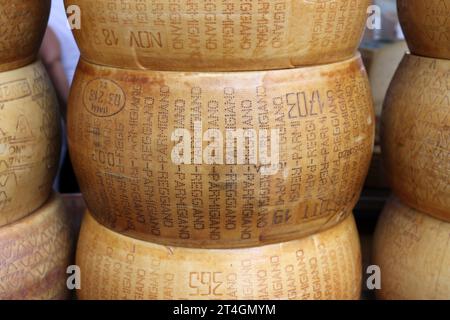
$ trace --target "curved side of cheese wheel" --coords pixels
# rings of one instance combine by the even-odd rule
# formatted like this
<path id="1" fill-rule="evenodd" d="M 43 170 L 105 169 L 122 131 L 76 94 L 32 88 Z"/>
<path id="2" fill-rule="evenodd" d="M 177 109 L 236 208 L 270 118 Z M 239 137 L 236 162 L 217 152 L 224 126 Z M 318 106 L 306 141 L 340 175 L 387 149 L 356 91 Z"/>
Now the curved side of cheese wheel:
<path id="1" fill-rule="evenodd" d="M 0 226 L 11 223 L 25 216 L 39 208 L 49 197 L 51 193 L 53 181 L 57 171 L 60 153 L 60 118 L 58 104 L 51 82 L 44 68 L 39 61 L 21 69 L 0 73 Z"/>
<path id="2" fill-rule="evenodd" d="M 74 29 L 74 33 L 84 58 L 93 63 L 124 68 L 176 71 L 224 71 L 281 69 L 299 66 L 330 63 L 350 58 L 356 51 L 362 37 L 370 0 L 330 0 L 322 1 L 300 0 L 265 1 L 217 0 L 202 0 L 190 2 L 180 1 L 170 3 L 164 0 L 128 1 L 125 6 L 118 0 L 105 2 L 92 0 L 65 0 L 66 5 L 78 5 L 82 13 L 80 29 Z"/>
<path id="3" fill-rule="evenodd" d="M 160 244 L 187 247 L 229 248 L 254 246 L 291 240 L 326 229 L 343 220 L 355 206 L 368 171 L 373 148 L 375 122 L 369 85 L 360 57 L 356 56 L 350 60 L 330 65 L 275 71 L 226 73 L 193 73 L 134 71 L 97 66 L 81 60 L 73 85 L 69 106 L 68 125 L 69 147 L 76 174 L 89 208 L 98 221 L 112 229 L 130 236 Z"/>
<path id="4" fill-rule="evenodd" d="M 374 246 L 374 263 L 381 268 L 382 289 L 377 294 L 379 299 L 424 300 L 436 299 L 441 300 L 450 300 L 450 224 L 434 218 L 406 206 L 393 197 L 387 205 L 379 221 L 375 235 Z"/>
<path id="5" fill-rule="evenodd" d="M 50 12 L 51 0 L 0 0 L 0 23 L 1 27 L 0 40 L 0 72 L 20 68 L 31 63 L 36 59 L 47 24 L 48 17 Z"/>
<path id="6" fill-rule="evenodd" d="M 332 229 L 300 240 L 250 249 L 213 250 L 167 247 L 132 239 L 113 232 L 97 223 L 91 215 L 87 214 L 83 224 L 77 254 L 77 263 L 80 267 L 82 276 L 81 289 L 78 293 L 79 299 L 135 299 L 139 300 L 182 299 L 197 300 L 214 299 L 219 300 L 248 299 L 359 299 L 361 288 L 361 255 L 358 235 L 352 215 Z"/>
<path id="7" fill-rule="evenodd" d="M 448 116 L 450 108 L 450 61 L 433 59 L 410 55 L 406 55 L 399 67 L 388 92 L 384 107 L 381 123 L 381 142 L 387 176 L 396 195 L 404 202 L 410 206 L 440 219 L 450 222 L 450 117 Z"/>
<path id="8" fill-rule="evenodd" d="M 409 46 L 412 53 L 418 55 L 424 56 L 432 58 L 437 58 L 450 60 L 450 2 L 441 0 L 399 0 L 398 3 L 399 18 Z"/>
<path id="9" fill-rule="evenodd" d="M 13 224 L 0 228 L 0 300 L 35 300 L 66 299 L 70 297 L 66 284 L 67 277 L 66 270 L 69 265 L 73 263 L 73 233 L 71 229 L 71 219 L 66 211 L 60 196 L 55 193 L 44 206 L 31 215 Z"/>

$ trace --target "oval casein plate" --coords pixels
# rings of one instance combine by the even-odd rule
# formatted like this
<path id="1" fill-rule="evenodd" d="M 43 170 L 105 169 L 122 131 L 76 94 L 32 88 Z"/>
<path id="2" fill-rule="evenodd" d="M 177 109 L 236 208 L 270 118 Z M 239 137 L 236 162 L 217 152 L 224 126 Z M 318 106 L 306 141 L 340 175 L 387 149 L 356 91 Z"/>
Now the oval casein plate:
<path id="1" fill-rule="evenodd" d="M 117 114 L 125 107 L 125 94 L 121 87 L 113 81 L 106 79 L 96 79 L 89 82 L 83 90 L 83 102 L 88 112 L 99 117 L 109 117 Z"/>

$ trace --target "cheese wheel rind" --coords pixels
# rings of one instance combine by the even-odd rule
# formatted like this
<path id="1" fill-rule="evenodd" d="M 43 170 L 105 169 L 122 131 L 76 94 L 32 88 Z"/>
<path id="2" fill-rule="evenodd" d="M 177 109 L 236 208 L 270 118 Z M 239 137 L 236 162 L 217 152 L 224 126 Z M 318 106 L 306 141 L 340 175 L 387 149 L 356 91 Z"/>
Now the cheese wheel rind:
<path id="1" fill-rule="evenodd" d="M 72 264 L 74 239 L 71 223 L 71 218 L 66 211 L 62 200 L 59 195 L 54 194 L 45 205 L 31 215 L 15 223 L 0 228 L 0 300 L 39 300 L 68 299 L 70 295 L 66 284 L 67 276 L 66 271 L 68 266 Z"/>
<path id="2" fill-rule="evenodd" d="M 58 167 L 60 152 L 60 119 L 58 103 L 53 87 L 43 65 L 39 61 L 25 67 L 12 71 L 0 73 L 0 226 L 14 222 L 39 208 L 50 197 L 53 181 Z"/>
<path id="3" fill-rule="evenodd" d="M 393 79 L 385 101 L 381 124 L 381 142 L 387 176 L 395 193 L 405 204 L 443 220 L 450 222 L 450 117 L 448 116 L 450 108 L 450 60 L 441 60 L 421 57 L 407 54 L 403 59 Z"/>
<path id="4" fill-rule="evenodd" d="M 36 59 L 47 24 L 48 17 L 50 12 L 51 0 L 0 0 L 0 24 L 1 28 L 0 37 L 0 72 L 17 69 L 32 63 Z"/>
<path id="5" fill-rule="evenodd" d="M 361 255 L 358 235 L 354 220 L 352 215 L 335 227 L 321 233 L 299 240 L 256 248 L 219 250 L 215 249 L 191 249 L 162 246 L 137 240 L 115 233 L 99 224 L 91 215 L 87 214 L 83 223 L 77 253 L 77 263 L 81 270 L 81 289 L 77 293 L 79 298 L 83 300 L 205 300 L 256 300 L 271 299 L 294 300 L 359 299 L 361 292 Z"/>
<path id="6" fill-rule="evenodd" d="M 97 64 L 125 68 L 176 71 L 243 71 L 292 68 L 298 66 L 323 64 L 340 61 L 350 58 L 356 51 L 362 37 L 366 22 L 369 0 L 312 0 L 252 1 L 230 0 L 171 1 L 161 0 L 128 1 L 125 5 L 119 0 L 105 1 L 85 0 L 65 0 L 66 5 L 74 8 L 73 18 L 76 22 L 78 7 L 81 13 L 80 26 L 72 29 L 84 59 Z"/>
<path id="7" fill-rule="evenodd" d="M 450 300 L 450 224 L 408 207 L 393 197 L 386 206 L 378 223 L 374 239 L 373 262 L 381 268 L 381 290 L 377 291 L 377 297 L 381 299 L 404 300 Z"/>
<path id="8" fill-rule="evenodd" d="M 398 6 L 399 18 L 410 49 L 413 54 L 433 58 L 437 58 L 450 60 L 450 2 L 447 0 L 398 0 Z"/>
<path id="9" fill-rule="evenodd" d="M 186 247 L 224 248 L 247 247 L 292 240 L 329 228 L 341 221 L 353 210 L 363 186 L 372 154 L 374 138 L 374 114 L 367 76 L 359 55 L 343 62 L 329 65 L 274 71 L 225 73 L 189 73 L 128 70 L 97 66 L 81 60 L 75 77 L 70 98 L 68 117 L 68 138 L 71 157 L 78 180 L 89 209 L 99 222 L 115 231 L 137 238 L 162 244 Z M 179 153 L 179 132 L 185 149 Z M 181 153 L 188 156 L 183 159 L 175 159 Z"/>

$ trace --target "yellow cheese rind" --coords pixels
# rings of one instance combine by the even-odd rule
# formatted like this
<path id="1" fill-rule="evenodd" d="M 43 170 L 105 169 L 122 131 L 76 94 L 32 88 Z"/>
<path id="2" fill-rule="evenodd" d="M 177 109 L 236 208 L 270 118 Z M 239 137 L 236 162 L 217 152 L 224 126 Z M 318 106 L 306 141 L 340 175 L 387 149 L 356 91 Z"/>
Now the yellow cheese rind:
<path id="1" fill-rule="evenodd" d="M 74 8 L 70 19 L 74 22 L 74 33 L 83 57 L 92 63 L 125 68 L 176 71 L 234 71 L 278 69 L 290 68 L 298 66 L 324 64 L 348 59 L 355 53 L 360 42 L 366 22 L 369 0 L 327 0 L 323 1 L 299 0 L 260 1 L 220 0 L 176 1 L 158 0 L 130 1 L 123 3 L 119 0 L 113 0 L 108 2 L 92 0 L 65 0 L 66 5 Z M 78 7 L 81 13 L 80 28 L 76 27 Z"/>
<path id="2" fill-rule="evenodd" d="M 50 80 L 43 66 L 40 61 L 19 69 L 0 73 L 0 226 L 14 222 L 39 208 L 49 197 L 51 193 L 53 181 L 57 171 L 60 153 L 60 117 L 57 99 Z"/>
<path id="3" fill-rule="evenodd" d="M 336 64 L 275 71 L 224 73 L 186 73 L 125 70 L 99 66 L 81 61 L 73 84 L 68 113 L 68 137 L 72 162 L 88 207 L 99 222 L 115 231 L 137 238 L 162 244 L 186 247 L 224 248 L 247 247 L 297 239 L 331 227 L 344 219 L 357 203 L 368 169 L 373 147 L 375 125 L 372 102 L 367 76 L 359 56 Z M 268 163 L 256 152 L 251 152 L 247 141 L 227 147 L 227 134 L 239 131 L 254 135 L 255 150 L 264 150 L 264 142 L 269 145 L 267 137 L 273 133 L 279 138 L 273 149 L 279 157 Z M 184 154 L 188 155 L 186 162 L 174 161 L 179 139 L 171 140 L 180 128 L 189 135 L 182 138 L 188 145 Z M 223 145 L 210 153 L 211 143 L 205 139 L 212 131 Z M 241 163 L 237 155 L 241 150 L 244 156 Z M 196 131 L 203 142 L 196 142 Z M 208 155 L 216 155 L 211 162 Z M 194 130 L 198 121 L 200 130 Z"/>
<path id="4" fill-rule="evenodd" d="M 77 254 L 77 262 L 81 270 L 81 289 L 76 293 L 81 300 L 108 300 L 112 299 L 127 300 L 197 300 L 290 299 L 294 300 L 359 299 L 361 291 L 361 255 L 358 235 L 352 215 L 330 230 L 299 240 L 256 248 L 219 250 L 190 249 L 162 246 L 129 238 L 116 233 L 100 225 L 91 215 L 87 213 L 82 227 Z"/>
<path id="5" fill-rule="evenodd" d="M 1 28 L 0 37 L 0 72 L 20 68 L 31 63 L 36 59 L 45 31 L 50 10 L 51 0 L 0 0 L 0 24 Z"/>
<path id="6" fill-rule="evenodd" d="M 412 55 L 406 55 L 399 67 L 388 92 L 383 111 L 381 127 L 381 142 L 387 176 L 395 193 L 405 204 L 443 220 L 450 222 L 450 117 L 448 116 L 450 108 L 450 60 L 442 60 L 426 58 Z"/>
<path id="7" fill-rule="evenodd" d="M 409 46 L 412 53 L 418 55 L 433 58 L 447 59 L 450 60 L 450 2 L 446 0 L 399 0 L 398 3 L 399 18 Z"/>
<path id="8" fill-rule="evenodd" d="M 394 197 L 388 203 L 379 221 L 375 235 L 374 254 L 374 263 L 381 268 L 381 290 L 377 291 L 377 297 L 381 299 L 404 300 L 450 300 L 450 224 L 429 216 L 404 205 Z"/>
<path id="9" fill-rule="evenodd" d="M 70 216 L 66 212 L 64 205 L 59 195 L 54 194 L 45 205 L 31 215 L 13 224 L 0 228 L 0 300 L 41 300 L 68 299 L 70 295 L 66 283 L 68 275 L 66 273 L 67 267 L 73 263 L 73 246 L 74 242 Z"/>

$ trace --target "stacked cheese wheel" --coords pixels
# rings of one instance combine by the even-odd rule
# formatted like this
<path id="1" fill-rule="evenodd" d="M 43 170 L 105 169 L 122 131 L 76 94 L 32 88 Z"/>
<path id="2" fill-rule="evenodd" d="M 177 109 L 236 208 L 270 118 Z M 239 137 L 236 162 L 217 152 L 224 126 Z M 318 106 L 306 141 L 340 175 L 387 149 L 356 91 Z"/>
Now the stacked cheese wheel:
<path id="1" fill-rule="evenodd" d="M 379 264 L 384 274 L 384 281 L 379 296 L 385 299 L 450 299 L 450 280 L 449 267 L 450 245 L 448 240 L 450 236 L 450 123 L 450 65 L 449 37 L 450 33 L 450 1 L 409 1 L 399 1 L 399 12 L 410 45 L 411 53 L 406 55 L 400 65 L 390 87 L 385 103 L 382 120 L 382 142 L 385 166 L 394 192 L 404 205 L 395 199 L 388 205 L 378 227 L 375 251 L 375 263 Z"/>
<path id="2" fill-rule="evenodd" d="M 256 299 L 260 298 L 287 299 L 355 299 L 359 297 L 361 280 L 360 251 L 357 233 L 351 213 L 361 191 L 371 158 L 374 136 L 374 116 L 367 76 L 357 49 L 365 23 L 368 0 L 292 1 L 229 1 L 201 0 L 193 2 L 147 1 L 119 1 L 67 0 L 65 5 L 78 5 L 82 12 L 80 29 L 74 32 L 82 54 L 71 92 L 68 116 L 69 147 L 73 164 L 89 210 L 81 232 L 76 262 L 82 269 L 82 288 L 78 297 L 85 299 Z"/>
<path id="3" fill-rule="evenodd" d="M 1 28 L 0 39 L 0 72 L 19 68 L 27 65 L 35 61 L 42 39 L 44 35 L 50 10 L 51 0 L 45 0 L 41 1 L 29 0 L 16 1 L 14 0 L 0 0 L 0 24 Z"/>
<path id="4" fill-rule="evenodd" d="M 58 195 L 52 195 L 52 184 L 57 170 L 60 150 L 60 120 L 57 100 L 49 78 L 42 64 L 35 59 L 44 33 L 50 8 L 50 1 L 32 1 L 0 0 L 0 23 L 2 27 L 0 38 L 0 299 L 59 299 L 67 297 L 66 277 L 65 273 L 71 256 L 71 237 L 69 219 Z"/>

